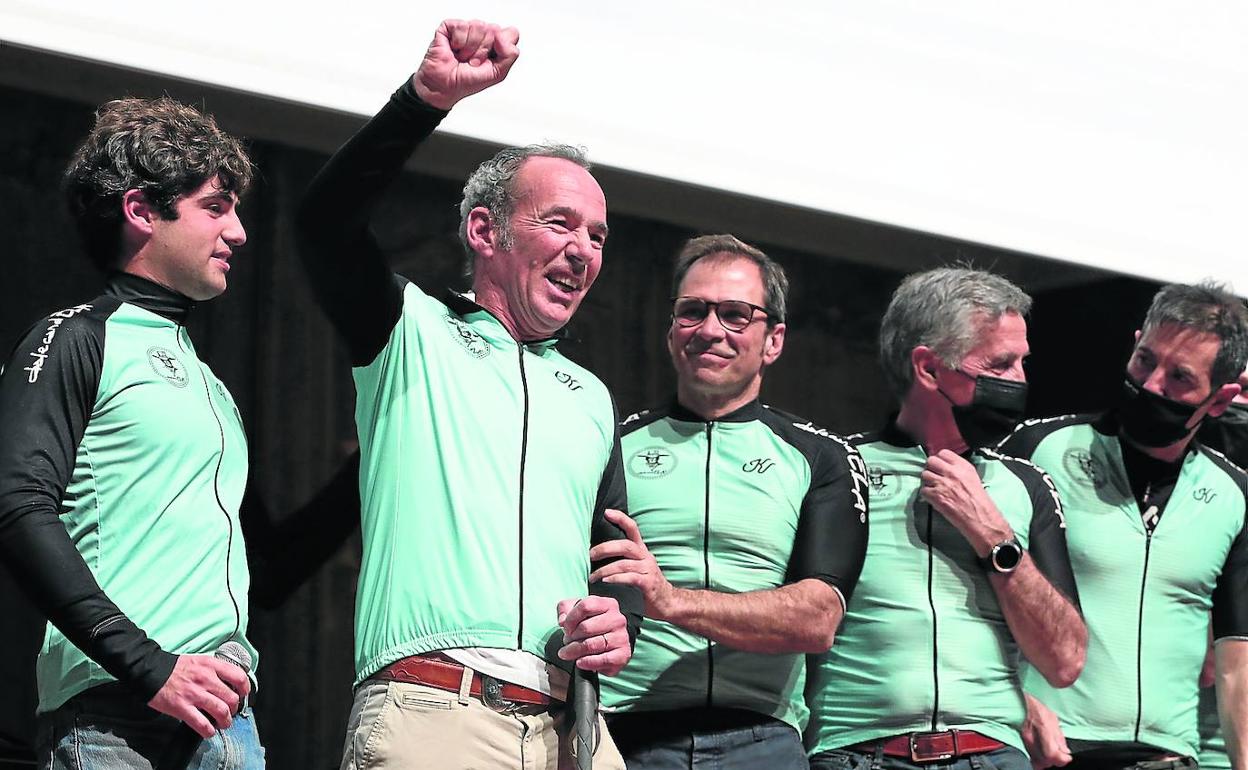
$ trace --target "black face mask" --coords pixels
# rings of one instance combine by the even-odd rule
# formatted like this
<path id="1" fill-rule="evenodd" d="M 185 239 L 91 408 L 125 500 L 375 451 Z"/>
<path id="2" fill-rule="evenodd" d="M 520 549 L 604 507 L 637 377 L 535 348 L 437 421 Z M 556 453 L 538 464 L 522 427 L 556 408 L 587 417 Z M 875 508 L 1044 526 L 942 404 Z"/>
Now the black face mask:
<path id="1" fill-rule="evenodd" d="M 1227 409 L 1217 420 L 1221 424 L 1234 427 L 1241 430 L 1248 429 L 1248 404 L 1238 402 L 1234 402 L 1229 405 Z"/>
<path id="2" fill-rule="evenodd" d="M 1248 461 L 1248 404 L 1232 403 L 1219 418 L 1206 420 L 1197 437 L 1200 442 L 1223 453 L 1233 462 L 1243 467 Z"/>
<path id="3" fill-rule="evenodd" d="M 1027 383 L 980 374 L 972 378 L 977 382 L 971 402 L 966 405 L 956 405 L 944 392 L 940 391 L 951 404 L 954 421 L 963 439 L 971 449 L 994 447 L 1010 434 L 1022 419 L 1025 413 L 1028 387 Z M 969 377 L 973 376 L 954 368 L 957 373 Z"/>
<path id="4" fill-rule="evenodd" d="M 1149 448 L 1160 448 L 1172 445 L 1186 437 L 1191 429 L 1187 424 L 1200 408 L 1204 406 L 1207 400 L 1195 405 L 1185 404 L 1151 392 L 1138 385 L 1128 376 L 1125 381 L 1122 398 L 1117 411 L 1117 415 L 1121 428 L 1130 439 L 1141 446 Z"/>

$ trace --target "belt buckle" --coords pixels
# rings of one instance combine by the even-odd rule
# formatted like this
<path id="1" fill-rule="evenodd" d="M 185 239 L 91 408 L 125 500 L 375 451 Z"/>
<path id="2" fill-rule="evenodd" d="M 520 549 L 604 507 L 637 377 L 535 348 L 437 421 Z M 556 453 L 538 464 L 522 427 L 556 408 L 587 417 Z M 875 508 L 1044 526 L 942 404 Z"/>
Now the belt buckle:
<path id="1" fill-rule="evenodd" d="M 912 733 L 909 737 L 909 747 L 912 761 L 918 763 L 936 762 L 956 757 L 958 752 L 956 731 Z M 919 742 L 926 742 L 926 746 L 920 747 Z"/>
<path id="2" fill-rule="evenodd" d="M 502 698 L 503 685 L 501 681 L 488 675 L 478 673 L 482 681 L 481 698 L 484 703 L 495 711 L 506 714 L 516 711 L 522 705 Z"/>

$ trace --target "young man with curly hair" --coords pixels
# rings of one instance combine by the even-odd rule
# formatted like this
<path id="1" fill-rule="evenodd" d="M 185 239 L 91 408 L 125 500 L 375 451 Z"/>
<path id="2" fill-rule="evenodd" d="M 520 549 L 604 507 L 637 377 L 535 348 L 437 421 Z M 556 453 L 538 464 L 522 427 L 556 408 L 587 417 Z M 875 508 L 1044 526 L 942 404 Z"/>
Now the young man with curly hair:
<path id="1" fill-rule="evenodd" d="M 13 350 L 0 381 L 0 556 L 50 622 L 37 663 L 40 761 L 43 768 L 102 766 L 263 767 L 263 756 L 247 704 L 256 654 L 246 637 L 248 574 L 237 515 L 247 476 L 247 447 L 239 412 L 224 385 L 197 356 L 184 324 L 195 303 L 215 298 L 226 289 L 231 256 L 247 239 L 236 208 L 252 177 L 252 166 L 240 142 L 219 129 L 213 119 L 168 98 L 112 100 L 98 110 L 94 127 L 72 159 L 65 178 L 68 203 L 90 259 L 109 276 L 101 296 L 51 314 L 34 324 Z"/>

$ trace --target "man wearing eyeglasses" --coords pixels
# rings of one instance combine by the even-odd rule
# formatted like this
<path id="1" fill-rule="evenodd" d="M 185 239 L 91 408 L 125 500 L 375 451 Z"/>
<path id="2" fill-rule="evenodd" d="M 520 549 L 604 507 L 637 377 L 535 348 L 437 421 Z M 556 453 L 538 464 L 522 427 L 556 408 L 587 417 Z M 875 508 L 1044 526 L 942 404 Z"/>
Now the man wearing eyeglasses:
<path id="1" fill-rule="evenodd" d="M 759 250 L 727 234 L 689 240 L 675 259 L 672 324 L 666 339 L 677 375 L 677 396 L 668 406 L 629 417 L 622 429 L 631 516 L 607 512 L 630 539 L 595 546 L 591 559 L 619 559 L 595 572 L 590 579 L 639 586 L 646 600 L 646 619 L 631 663 L 618 676 L 603 679 L 603 700 L 616 741 L 630 769 L 700 766 L 713 760 L 720 768 L 805 768 L 806 762 L 800 736 L 808 714 L 803 698 L 804 654 L 829 649 L 864 559 L 867 535 L 866 481 L 860 457 L 846 442 L 796 417 L 760 404 L 759 396 L 764 370 L 779 358 L 784 344 L 787 280 L 781 267 Z"/>

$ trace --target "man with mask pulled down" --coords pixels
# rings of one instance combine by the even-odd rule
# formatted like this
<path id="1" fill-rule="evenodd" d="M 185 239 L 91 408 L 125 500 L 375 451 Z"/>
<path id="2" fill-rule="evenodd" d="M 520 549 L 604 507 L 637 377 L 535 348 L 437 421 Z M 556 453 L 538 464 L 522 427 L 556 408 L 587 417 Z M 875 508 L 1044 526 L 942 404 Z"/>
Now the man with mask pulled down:
<path id="1" fill-rule="evenodd" d="M 1154 298 L 1128 363 L 1118 406 L 1103 414 L 1066 416 L 1025 422 L 1002 446 L 1002 452 L 1027 457 L 1050 471 L 1066 503 L 1069 548 L 1091 637 L 1085 674 L 1069 689 L 1057 692 L 1032 670 L 1023 674 L 1029 709 L 1028 741 L 1037 767 L 1165 769 L 1196 767 L 1198 686 L 1212 609 L 1218 707 L 1234 767 L 1248 767 L 1244 743 L 1248 634 L 1248 535 L 1244 532 L 1248 474 L 1194 438 L 1204 420 L 1221 416 L 1241 389 L 1236 379 L 1248 359 L 1248 316 L 1242 303 L 1215 283 L 1164 286 Z"/>
<path id="2" fill-rule="evenodd" d="M 943 268 L 908 276 L 897 289 L 881 323 L 880 348 L 885 377 L 900 401 L 900 411 L 880 432 L 850 437 L 867 465 L 871 515 L 867 559 L 834 647 L 810 667 L 807 694 L 812 716 L 805 738 L 815 770 L 852 767 L 915 768 L 937 763 L 953 770 L 987 767 L 1022 770 L 1030 767 L 1021 736 L 1026 709 L 1018 678 L 1019 655 L 1026 655 L 1055 687 L 1068 686 L 1081 672 L 1088 636 L 1080 615 L 1064 538 L 1061 501 L 1047 476 L 1033 465 L 990 450 L 1022 417 L 1027 392 L 1022 362 L 1029 352 L 1024 318 L 1032 300 L 1009 281 L 990 273 L 962 268 Z"/>

